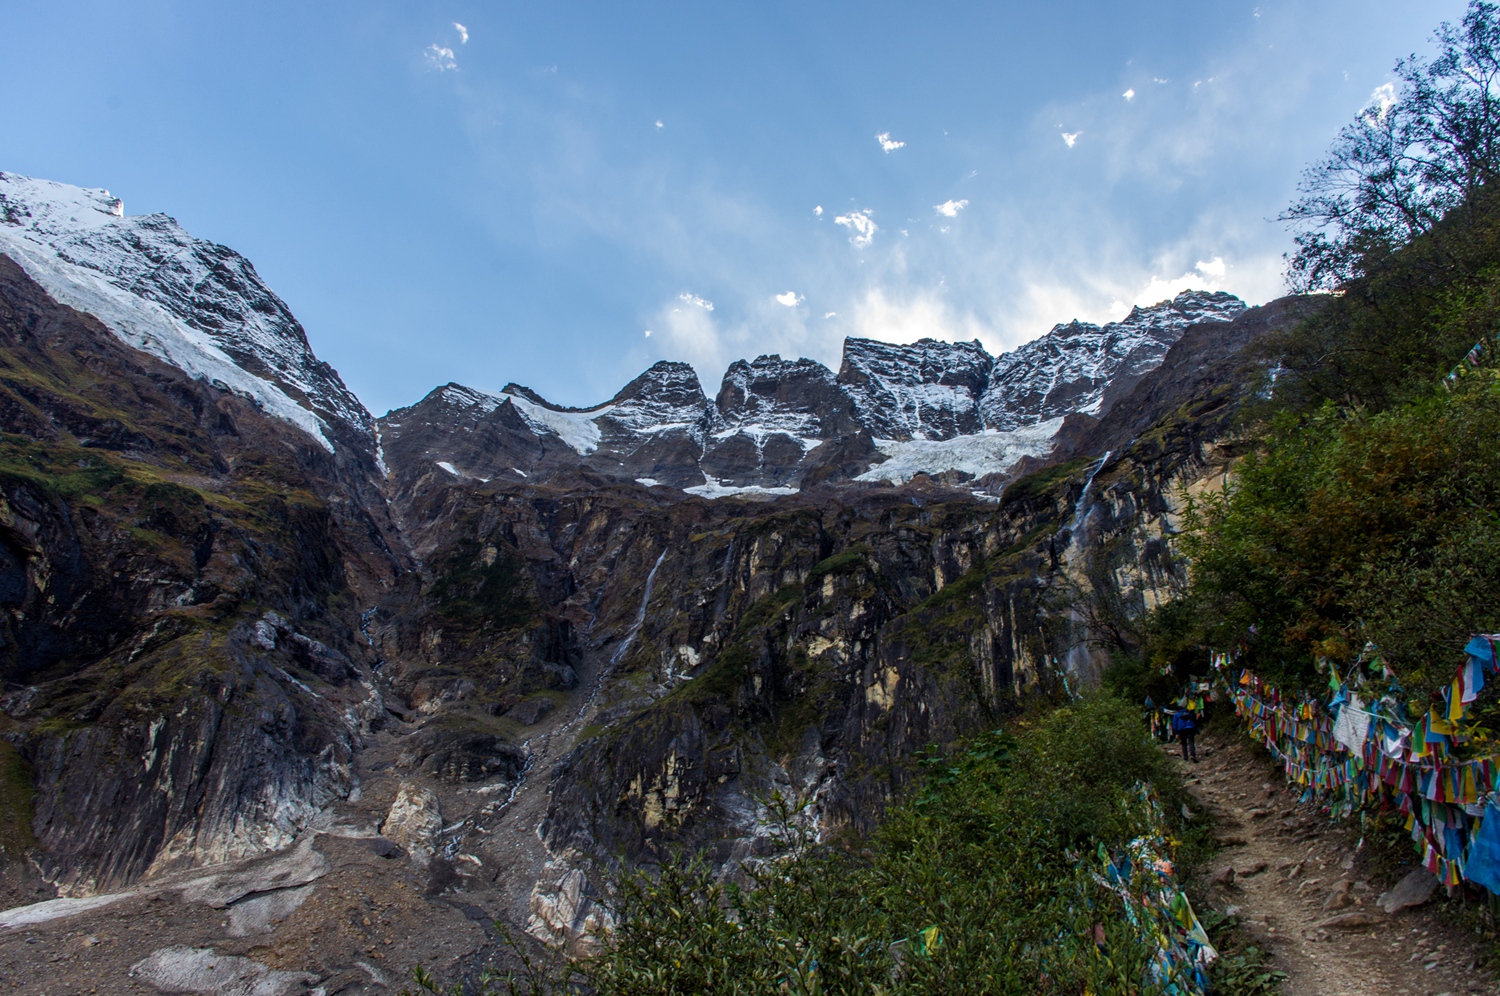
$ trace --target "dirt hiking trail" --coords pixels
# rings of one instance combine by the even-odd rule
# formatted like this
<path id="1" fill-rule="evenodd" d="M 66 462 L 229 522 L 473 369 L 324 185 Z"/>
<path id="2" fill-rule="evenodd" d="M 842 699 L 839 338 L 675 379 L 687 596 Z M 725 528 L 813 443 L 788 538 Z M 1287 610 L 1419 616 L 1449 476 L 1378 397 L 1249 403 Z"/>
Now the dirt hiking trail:
<path id="1" fill-rule="evenodd" d="M 1212 865 L 1206 892 L 1213 908 L 1236 914 L 1254 939 L 1271 954 L 1276 969 L 1288 975 L 1282 991 L 1291 996 L 1432 996 L 1499 992 L 1492 973 L 1477 966 L 1479 937 L 1463 930 L 1437 908 L 1444 905 L 1440 888 L 1426 904 L 1386 914 L 1377 901 L 1394 883 L 1377 879 L 1359 845 L 1358 824 L 1333 823 L 1312 804 L 1299 804 L 1280 771 L 1239 733 L 1218 730 L 1200 737 L 1198 764 L 1183 764 L 1177 744 L 1167 746 L 1185 776 L 1189 792 L 1215 820 L 1223 848 Z"/>

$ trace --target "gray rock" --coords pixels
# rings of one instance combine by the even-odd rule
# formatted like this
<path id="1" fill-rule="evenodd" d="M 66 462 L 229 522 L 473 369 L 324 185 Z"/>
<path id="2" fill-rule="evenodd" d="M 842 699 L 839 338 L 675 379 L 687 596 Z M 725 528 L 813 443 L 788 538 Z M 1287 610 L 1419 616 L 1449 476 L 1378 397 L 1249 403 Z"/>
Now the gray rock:
<path id="1" fill-rule="evenodd" d="M 1393 888 L 1380 896 L 1378 903 L 1386 913 L 1393 914 L 1404 908 L 1421 905 L 1428 901 L 1438 886 L 1438 882 L 1434 875 L 1426 869 L 1419 867 L 1408 874 Z"/>
<path id="2" fill-rule="evenodd" d="M 179 890 L 184 901 L 203 904 L 216 908 L 224 908 L 253 893 L 265 893 L 302 886 L 323 876 L 331 869 L 327 858 L 313 848 L 313 837 L 306 837 L 295 847 L 271 858 L 259 861 L 248 867 L 210 875 L 187 882 Z"/>
<path id="3" fill-rule="evenodd" d="M 527 726 L 534 725 L 553 711 L 554 703 L 550 698 L 539 696 L 522 702 L 507 712 L 505 717 Z"/>
<path id="4" fill-rule="evenodd" d="M 317 977 L 308 973 L 277 971 L 247 958 L 216 954 L 214 949 L 174 946 L 157 950 L 131 967 L 129 974 L 165 993 L 199 993 L 217 996 L 287 996 L 316 981 Z"/>
<path id="5" fill-rule="evenodd" d="M 232 905 L 229 911 L 229 936 L 240 937 L 272 933 L 275 924 L 287 918 L 311 896 L 315 886 L 309 885 L 252 895 Z"/>
<path id="6" fill-rule="evenodd" d="M 380 829 L 384 836 L 406 850 L 418 864 L 427 865 L 432 859 L 436 837 L 443 825 L 437 797 L 431 790 L 409 782 L 403 782 L 387 816 Z"/>

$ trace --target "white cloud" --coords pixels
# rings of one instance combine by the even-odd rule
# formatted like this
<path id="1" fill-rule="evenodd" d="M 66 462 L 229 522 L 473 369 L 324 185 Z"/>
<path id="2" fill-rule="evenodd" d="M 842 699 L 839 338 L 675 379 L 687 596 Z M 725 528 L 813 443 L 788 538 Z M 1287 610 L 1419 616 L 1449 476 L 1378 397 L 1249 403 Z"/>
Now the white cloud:
<path id="1" fill-rule="evenodd" d="M 424 51 L 424 58 L 429 70 L 444 72 L 457 69 L 454 50 L 434 43 L 428 46 Z"/>
<path id="2" fill-rule="evenodd" d="M 1397 101 L 1394 83 L 1388 82 L 1375 89 L 1372 93 L 1364 113 L 1367 120 L 1374 124 L 1383 120 Z"/>
<path id="3" fill-rule="evenodd" d="M 652 334 L 652 330 L 644 330 L 644 337 L 649 338 Z"/>
<path id="4" fill-rule="evenodd" d="M 1152 82 L 1161 85 L 1167 84 L 1171 81 L 1167 78 L 1157 77 L 1153 77 Z"/>
<path id="5" fill-rule="evenodd" d="M 1067 147 L 1072 148 L 1075 144 L 1082 131 L 1076 132 L 1062 132 L 1061 136 Z"/>
<path id="6" fill-rule="evenodd" d="M 838 313 L 833 311 L 829 311 L 824 314 L 824 319 L 828 319 L 838 317 Z"/>
<path id="7" fill-rule="evenodd" d="M 458 22 L 453 22 L 453 27 L 458 31 L 461 40 L 461 44 L 466 44 L 469 39 L 469 31 L 464 25 Z"/>
<path id="8" fill-rule="evenodd" d="M 821 217 L 824 212 L 822 205 L 818 205 L 814 207 L 813 212 L 816 216 Z"/>
<path id="9" fill-rule="evenodd" d="M 835 223 L 846 227 L 852 230 L 854 234 L 850 238 L 851 244 L 861 249 L 868 248 L 872 243 L 878 227 L 871 217 L 872 213 L 871 209 L 864 209 L 845 215 L 836 216 Z"/>
<path id="10" fill-rule="evenodd" d="M 657 119 L 654 123 L 655 127 L 660 130 L 664 128 L 664 123 L 661 119 Z"/>
<path id="11" fill-rule="evenodd" d="M 905 292 L 876 287 L 867 290 L 862 300 L 856 302 L 853 315 L 854 335 L 888 342 L 911 343 L 923 338 L 933 338 L 948 341 L 970 340 L 978 338 L 994 342 L 992 330 L 983 326 L 970 315 L 957 315 L 938 292 L 929 289 Z"/>
<path id="12" fill-rule="evenodd" d="M 875 137 L 885 152 L 888 153 L 905 146 L 906 142 L 892 139 L 890 132 L 883 132 Z"/>
<path id="13" fill-rule="evenodd" d="M 787 292 L 775 295 L 774 298 L 778 303 L 787 307 L 792 308 L 800 304 L 805 298 L 799 295 L 794 291 L 787 291 Z"/>
<path id="14" fill-rule="evenodd" d="M 934 206 L 934 210 L 941 215 L 950 218 L 955 218 L 962 209 L 968 206 L 969 202 L 967 199 L 959 200 L 950 199 L 941 204 Z"/>
<path id="15" fill-rule="evenodd" d="M 1252 292 L 1265 281 L 1249 273 L 1237 272 L 1231 286 L 1227 279 L 1230 267 L 1220 255 L 1209 260 L 1196 262 L 1192 270 L 1171 278 L 1163 278 L 1153 275 L 1132 299 L 1132 304 L 1149 306 L 1171 298 L 1186 290 L 1227 291 L 1238 294 L 1254 302 L 1258 300 L 1258 296 Z M 1279 266 L 1274 267 L 1279 279 Z"/>
<path id="16" fill-rule="evenodd" d="M 693 305 L 706 311 L 712 312 L 714 308 L 713 302 L 701 297 L 692 294 L 688 292 L 684 292 L 679 295 L 679 299 L 685 302 Z"/>
<path id="17" fill-rule="evenodd" d="M 1136 91 L 1132 88 L 1128 88 L 1122 95 L 1127 102 L 1132 101 L 1136 95 Z"/>

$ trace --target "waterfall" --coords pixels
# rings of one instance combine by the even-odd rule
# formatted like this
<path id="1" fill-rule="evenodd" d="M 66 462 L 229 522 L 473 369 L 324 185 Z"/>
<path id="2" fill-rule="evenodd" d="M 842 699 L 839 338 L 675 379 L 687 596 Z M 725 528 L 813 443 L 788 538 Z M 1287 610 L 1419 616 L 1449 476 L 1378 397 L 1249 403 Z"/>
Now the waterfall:
<path id="1" fill-rule="evenodd" d="M 1089 508 L 1087 501 L 1094 479 L 1110 457 L 1112 451 L 1106 451 L 1090 473 L 1081 492 L 1075 507 L 1075 512 L 1068 526 L 1070 537 L 1070 547 L 1073 543 L 1077 531 L 1082 524 Z"/>
<path id="2" fill-rule="evenodd" d="M 645 619 L 649 602 L 653 592 L 655 576 L 666 555 L 666 550 L 663 550 L 649 572 L 645 582 L 643 596 L 636 615 L 621 644 L 611 656 L 610 661 L 611 668 L 623 660 Z"/>
<path id="3" fill-rule="evenodd" d="M 1061 659 L 1064 685 L 1070 696 L 1074 694 L 1067 682 L 1067 676 L 1070 672 L 1076 678 L 1081 678 L 1086 667 L 1094 662 L 1087 643 L 1088 632 L 1084 616 L 1074 605 L 1068 609 L 1069 629 L 1069 639 L 1073 642 Z M 1091 507 L 1088 500 L 1094 479 L 1110 457 L 1112 451 L 1106 451 L 1089 474 L 1075 507 L 1074 513 L 1068 525 L 1069 545 L 1064 555 L 1065 562 L 1070 565 L 1083 553 L 1083 537 L 1080 532 Z"/>

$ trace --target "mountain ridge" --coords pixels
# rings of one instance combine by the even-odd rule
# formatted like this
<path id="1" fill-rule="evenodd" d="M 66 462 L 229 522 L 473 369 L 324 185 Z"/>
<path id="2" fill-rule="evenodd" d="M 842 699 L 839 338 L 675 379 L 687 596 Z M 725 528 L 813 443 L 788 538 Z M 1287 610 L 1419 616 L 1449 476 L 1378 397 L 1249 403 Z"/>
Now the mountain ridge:
<path id="1" fill-rule="evenodd" d="M 534 448 L 549 434 L 579 454 L 576 462 L 545 460 L 509 468 L 519 480 L 578 468 L 647 486 L 667 485 L 703 497 L 793 494 L 805 481 L 854 487 L 904 483 L 921 473 L 958 482 L 1002 475 L 1024 457 L 1044 457 L 1065 415 L 1097 415 L 1159 364 L 1172 344 L 1191 326 L 1229 323 L 1245 312 L 1243 301 L 1222 292 L 1185 291 L 1169 301 L 1133 310 L 1125 320 L 1100 326 L 1074 320 L 1001 356 L 992 356 L 976 341 L 962 344 L 926 339 L 903 345 L 850 337 L 838 373 L 812 359 L 787 360 L 773 353 L 731 363 L 711 401 L 688 364 L 660 360 L 605 402 L 587 407 L 562 407 L 517 384 L 495 393 L 450 384 L 380 418 L 382 437 L 398 441 L 415 430 L 428 466 L 473 479 L 492 480 L 500 469 L 445 441 L 459 432 L 462 422 L 448 407 L 459 388 L 476 408 L 513 404 L 529 429 L 516 441 Z M 831 471 L 829 442 L 855 440 L 855 454 L 844 448 Z M 432 471 L 406 465 L 402 478 Z M 417 448 L 396 443 L 403 454 Z"/>

